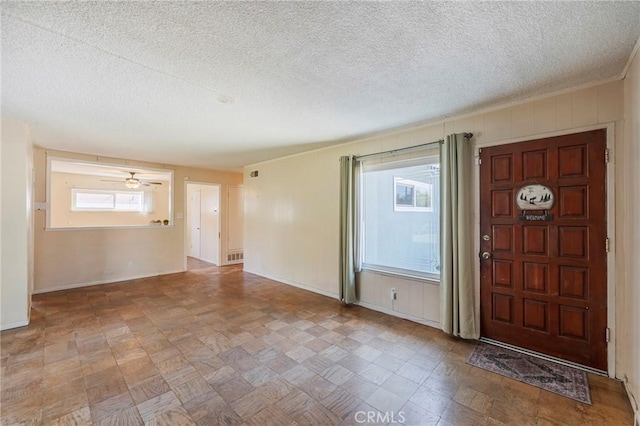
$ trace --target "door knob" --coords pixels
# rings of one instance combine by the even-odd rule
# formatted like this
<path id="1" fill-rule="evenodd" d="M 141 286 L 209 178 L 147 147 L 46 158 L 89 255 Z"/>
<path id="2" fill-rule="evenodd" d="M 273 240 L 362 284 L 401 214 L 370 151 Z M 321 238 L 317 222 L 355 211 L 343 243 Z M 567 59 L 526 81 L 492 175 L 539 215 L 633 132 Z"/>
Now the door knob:
<path id="1" fill-rule="evenodd" d="M 483 252 L 481 255 L 482 259 L 490 259 L 492 256 L 493 255 L 489 252 Z"/>

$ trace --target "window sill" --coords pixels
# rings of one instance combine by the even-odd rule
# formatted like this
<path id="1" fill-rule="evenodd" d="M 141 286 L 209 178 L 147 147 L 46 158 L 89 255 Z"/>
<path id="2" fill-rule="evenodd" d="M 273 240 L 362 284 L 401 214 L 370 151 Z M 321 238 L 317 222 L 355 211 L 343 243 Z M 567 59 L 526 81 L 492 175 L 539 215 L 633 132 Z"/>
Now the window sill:
<path id="1" fill-rule="evenodd" d="M 409 273 L 405 273 L 373 268 L 369 267 L 362 267 L 361 272 L 365 272 L 374 274 L 387 276 L 406 279 L 408 280 L 421 282 L 427 284 L 439 286 L 440 282 L 439 278 L 432 278 L 418 275 L 414 275 Z"/>

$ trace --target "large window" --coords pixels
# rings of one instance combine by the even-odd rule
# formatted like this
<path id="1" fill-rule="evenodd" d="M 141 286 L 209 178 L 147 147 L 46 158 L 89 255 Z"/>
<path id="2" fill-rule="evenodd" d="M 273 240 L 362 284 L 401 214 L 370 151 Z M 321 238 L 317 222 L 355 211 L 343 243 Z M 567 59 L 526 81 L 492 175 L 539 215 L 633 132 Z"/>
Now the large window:
<path id="1" fill-rule="evenodd" d="M 380 161 L 362 164 L 362 177 L 360 185 L 362 206 L 361 211 L 361 253 L 364 268 L 437 279 L 440 271 L 439 216 L 439 156 L 432 151 L 431 155 L 399 161 Z"/>

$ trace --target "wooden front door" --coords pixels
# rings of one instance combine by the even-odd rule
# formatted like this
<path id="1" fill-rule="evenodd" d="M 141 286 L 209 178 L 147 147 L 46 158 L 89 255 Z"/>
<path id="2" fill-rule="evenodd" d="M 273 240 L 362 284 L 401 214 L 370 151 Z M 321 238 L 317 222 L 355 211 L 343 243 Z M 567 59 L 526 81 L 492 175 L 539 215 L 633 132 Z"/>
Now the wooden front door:
<path id="1" fill-rule="evenodd" d="M 605 189 L 606 130 L 593 131 L 481 149 L 480 156 L 481 335 L 485 337 L 602 370 L 607 370 L 606 322 L 607 312 L 606 194 Z M 539 210 L 521 212 L 516 199 L 519 189 L 531 185 L 543 185 L 549 189 L 555 201 L 549 211 Z M 545 195 L 544 200 L 550 204 L 549 197 Z"/>

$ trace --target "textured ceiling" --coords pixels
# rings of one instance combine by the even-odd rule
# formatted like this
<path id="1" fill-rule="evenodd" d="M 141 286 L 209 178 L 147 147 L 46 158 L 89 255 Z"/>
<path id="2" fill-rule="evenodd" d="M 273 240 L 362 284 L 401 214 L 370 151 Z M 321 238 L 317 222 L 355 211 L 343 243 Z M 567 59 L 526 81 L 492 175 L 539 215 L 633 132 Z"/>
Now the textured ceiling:
<path id="1" fill-rule="evenodd" d="M 215 169 L 236 169 L 243 165 L 408 124 L 434 120 L 595 81 L 619 78 L 640 35 L 640 2 L 151 2 L 2 2 L 2 113 L 29 121 L 35 143 L 48 148 Z"/>

